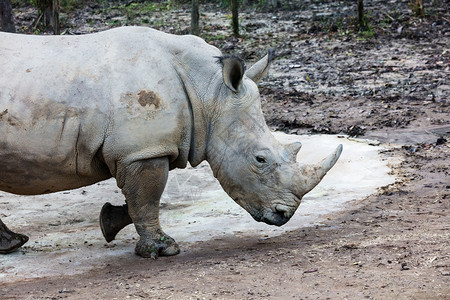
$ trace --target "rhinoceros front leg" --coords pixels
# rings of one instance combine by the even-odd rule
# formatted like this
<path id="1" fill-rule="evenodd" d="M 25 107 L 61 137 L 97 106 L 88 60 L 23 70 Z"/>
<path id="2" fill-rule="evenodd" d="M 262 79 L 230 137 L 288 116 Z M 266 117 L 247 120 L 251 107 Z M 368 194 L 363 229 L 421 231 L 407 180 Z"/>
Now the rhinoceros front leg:
<path id="1" fill-rule="evenodd" d="M 128 206 L 128 212 L 133 222 L 140 237 L 135 249 L 135 253 L 143 257 L 148 257 L 155 258 L 159 255 L 169 256 L 178 254 L 180 250 L 175 240 L 163 232 L 159 223 L 159 203 L 167 181 L 169 169 L 169 161 L 167 157 L 154 159 L 144 160 L 135 162 L 118 171 L 118 182 L 126 199 Z"/>

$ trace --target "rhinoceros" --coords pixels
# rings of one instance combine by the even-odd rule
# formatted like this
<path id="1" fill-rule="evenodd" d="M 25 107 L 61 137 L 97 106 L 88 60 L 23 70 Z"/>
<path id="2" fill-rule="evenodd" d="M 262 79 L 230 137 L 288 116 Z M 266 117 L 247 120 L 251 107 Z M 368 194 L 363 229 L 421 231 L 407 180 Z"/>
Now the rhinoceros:
<path id="1" fill-rule="evenodd" d="M 217 48 L 194 36 L 178 36 L 143 27 L 124 27 L 81 36 L 32 36 L 0 33 L 0 190 L 15 194 L 30 195 L 49 193 L 85 186 L 114 177 L 126 200 L 125 206 L 114 206 L 106 202 L 100 214 L 100 225 L 107 241 L 111 241 L 124 226 L 133 223 L 140 238 L 135 246 L 135 253 L 144 257 L 179 254 L 180 249 L 174 239 L 164 233 L 159 224 L 159 202 L 171 169 L 186 167 L 188 162 L 194 167 L 206 160 L 225 191 L 257 221 L 279 226 L 283 225 L 292 217 L 304 195 L 316 186 L 341 155 L 342 145 L 318 164 L 302 164 L 295 161 L 301 142 L 286 145 L 280 144 L 272 135 L 264 120 L 257 83 L 267 72 L 274 55 L 272 50 L 247 70 L 239 57 L 223 55 Z M 10 231 L 0 220 L 0 253 L 7 253 L 15 250 L 28 240 L 27 236 Z"/>

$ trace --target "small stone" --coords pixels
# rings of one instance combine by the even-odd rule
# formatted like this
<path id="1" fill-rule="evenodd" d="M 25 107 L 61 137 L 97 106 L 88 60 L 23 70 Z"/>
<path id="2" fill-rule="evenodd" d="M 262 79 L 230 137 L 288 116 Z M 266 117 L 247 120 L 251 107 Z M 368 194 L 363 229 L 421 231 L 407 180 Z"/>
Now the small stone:
<path id="1" fill-rule="evenodd" d="M 313 269 L 307 270 L 302 273 L 306 273 L 304 274 L 308 273 L 313 273 L 318 271 L 319 270 L 315 268 Z"/>
<path id="2" fill-rule="evenodd" d="M 446 143 L 447 141 L 447 139 L 440 137 L 439 137 L 436 142 L 436 145 L 442 145 Z"/>

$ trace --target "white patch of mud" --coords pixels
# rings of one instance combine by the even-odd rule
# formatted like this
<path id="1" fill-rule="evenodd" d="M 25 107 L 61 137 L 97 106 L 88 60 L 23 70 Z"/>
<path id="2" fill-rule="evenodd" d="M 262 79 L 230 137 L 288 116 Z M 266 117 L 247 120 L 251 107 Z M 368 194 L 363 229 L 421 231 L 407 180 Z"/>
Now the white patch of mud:
<path id="1" fill-rule="evenodd" d="M 324 215 L 348 208 L 349 201 L 362 199 L 376 192 L 377 188 L 395 182 L 389 165 L 399 161 L 388 161 L 379 155 L 384 146 L 371 146 L 368 142 L 327 135 L 301 136 L 276 133 L 276 137 L 284 143 L 301 141 L 303 146 L 298 156 L 298 161 L 306 163 L 318 162 L 332 152 L 338 144 L 343 144 L 344 150 L 336 165 L 316 188 L 305 196 L 298 210 L 289 222 L 282 227 L 276 227 L 256 222 L 223 191 L 206 163 L 202 164 L 198 167 L 172 171 L 169 176 L 169 180 L 161 201 L 162 207 L 160 219 L 163 229 L 177 241 L 183 250 L 197 241 L 230 236 L 257 236 L 264 238 L 278 235 L 284 232 L 320 223 Z M 30 237 L 29 242 L 20 250 L 12 254 L 0 256 L 0 282 L 9 282 L 40 277 L 77 274 L 107 265 L 112 259 L 117 262 L 121 259 L 134 254 L 134 245 L 138 238 L 133 226 L 129 226 L 119 233 L 116 240 L 108 244 L 104 240 L 98 224 L 98 215 L 103 204 L 107 202 L 117 205 L 125 204 L 123 196 L 115 184 L 115 180 L 112 179 L 80 189 L 39 196 L 21 196 L 0 192 L 0 216 L 11 230 L 26 234 Z"/>

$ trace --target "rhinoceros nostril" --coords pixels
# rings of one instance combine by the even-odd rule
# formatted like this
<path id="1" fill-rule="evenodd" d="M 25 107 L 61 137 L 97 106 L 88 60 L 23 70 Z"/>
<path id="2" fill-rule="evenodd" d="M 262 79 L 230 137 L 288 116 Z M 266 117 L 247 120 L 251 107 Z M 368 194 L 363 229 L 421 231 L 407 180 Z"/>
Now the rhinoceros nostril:
<path id="1" fill-rule="evenodd" d="M 289 218 L 285 216 L 285 212 L 283 211 L 279 211 L 277 210 L 273 212 L 272 217 L 271 224 L 278 226 L 280 226 L 286 223 L 289 219 Z"/>
<path id="2" fill-rule="evenodd" d="M 286 214 L 286 212 L 281 210 L 276 209 L 275 212 L 276 215 L 282 218 L 284 218 Z"/>
<path id="3" fill-rule="evenodd" d="M 283 224 L 287 222 L 289 220 L 290 216 L 288 211 L 283 209 L 277 208 L 276 207 L 273 213 L 274 217 L 275 220 L 276 218 L 276 223 L 280 223 Z"/>

